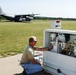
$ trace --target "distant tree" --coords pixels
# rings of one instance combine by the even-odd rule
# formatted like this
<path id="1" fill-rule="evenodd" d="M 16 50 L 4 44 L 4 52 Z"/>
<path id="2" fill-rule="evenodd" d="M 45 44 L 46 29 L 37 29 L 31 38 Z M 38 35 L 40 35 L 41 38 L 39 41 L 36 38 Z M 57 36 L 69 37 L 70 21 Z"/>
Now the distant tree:
<path id="1" fill-rule="evenodd" d="M 72 21 L 76 21 L 76 18 L 67 18 L 57 17 L 59 18 L 53 17 L 44 17 L 38 16 L 33 18 L 36 20 L 59 20 Z"/>
<path id="2" fill-rule="evenodd" d="M 1 20 L 1 15 L 0 17 L 0 22 Z"/>

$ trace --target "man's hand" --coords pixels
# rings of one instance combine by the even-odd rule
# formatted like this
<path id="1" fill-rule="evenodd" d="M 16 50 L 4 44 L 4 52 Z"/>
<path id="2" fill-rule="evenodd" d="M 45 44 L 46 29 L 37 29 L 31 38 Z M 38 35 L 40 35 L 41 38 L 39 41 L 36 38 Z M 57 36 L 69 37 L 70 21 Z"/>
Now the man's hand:
<path id="1" fill-rule="evenodd" d="M 54 48 L 53 47 L 51 44 L 49 48 L 48 46 L 48 51 L 49 51 Z"/>
<path id="2" fill-rule="evenodd" d="M 49 49 L 53 49 L 53 45 L 50 45 Z"/>

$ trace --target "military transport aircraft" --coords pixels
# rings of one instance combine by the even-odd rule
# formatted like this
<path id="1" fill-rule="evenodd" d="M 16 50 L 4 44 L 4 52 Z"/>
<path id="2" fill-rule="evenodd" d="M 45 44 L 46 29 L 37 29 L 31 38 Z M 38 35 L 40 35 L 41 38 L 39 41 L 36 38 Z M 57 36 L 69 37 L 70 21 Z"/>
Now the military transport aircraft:
<path id="1" fill-rule="evenodd" d="M 27 22 L 31 22 L 29 21 L 33 20 L 34 15 L 38 15 L 40 14 L 35 14 L 31 13 L 33 14 L 27 14 L 17 15 L 13 16 L 15 17 L 9 16 L 4 13 L 3 12 L 0 6 L 0 16 L 4 17 L 5 18 L 10 21 L 21 22 L 26 21 Z"/>

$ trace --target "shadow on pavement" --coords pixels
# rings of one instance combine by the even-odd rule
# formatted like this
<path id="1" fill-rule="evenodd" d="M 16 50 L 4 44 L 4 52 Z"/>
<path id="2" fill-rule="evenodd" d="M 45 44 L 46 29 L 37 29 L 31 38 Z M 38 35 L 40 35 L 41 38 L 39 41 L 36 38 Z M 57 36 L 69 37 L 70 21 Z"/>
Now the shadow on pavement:
<path id="1" fill-rule="evenodd" d="M 50 74 L 44 71 L 42 71 L 37 73 L 31 74 L 28 75 L 53 75 L 51 74 Z M 19 73 L 17 74 L 13 74 L 16 75 L 25 75 L 27 74 Z"/>
<path id="2" fill-rule="evenodd" d="M 25 75 L 22 73 L 15 73 L 17 74 L 13 74 L 16 75 Z"/>

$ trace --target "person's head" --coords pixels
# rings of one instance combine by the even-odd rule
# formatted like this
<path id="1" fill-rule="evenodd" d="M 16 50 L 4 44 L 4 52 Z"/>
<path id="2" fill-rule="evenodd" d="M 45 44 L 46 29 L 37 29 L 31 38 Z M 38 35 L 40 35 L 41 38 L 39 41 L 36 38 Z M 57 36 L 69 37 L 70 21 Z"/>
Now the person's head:
<path id="1" fill-rule="evenodd" d="M 35 46 L 37 42 L 37 38 L 35 36 L 31 36 L 29 39 L 29 45 L 33 47 Z"/>

